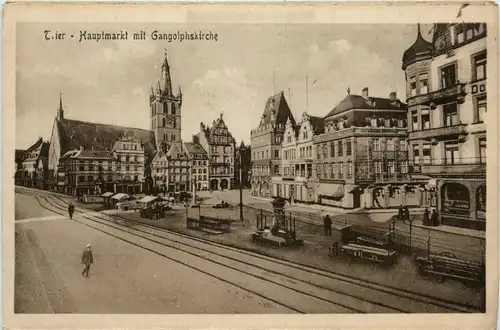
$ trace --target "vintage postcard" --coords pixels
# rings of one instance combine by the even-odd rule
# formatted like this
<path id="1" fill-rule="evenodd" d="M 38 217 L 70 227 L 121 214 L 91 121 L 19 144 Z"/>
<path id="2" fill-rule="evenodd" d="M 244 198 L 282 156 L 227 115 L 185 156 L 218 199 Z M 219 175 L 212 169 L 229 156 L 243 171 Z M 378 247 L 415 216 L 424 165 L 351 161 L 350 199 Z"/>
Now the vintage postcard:
<path id="1" fill-rule="evenodd" d="M 406 3 L 113 4 L 13 3 L 5 5 L 3 51 L 3 231 L 4 327 L 15 329 L 152 328 L 290 329 L 301 328 L 344 329 L 495 329 L 498 300 L 498 8 L 493 3 Z"/>

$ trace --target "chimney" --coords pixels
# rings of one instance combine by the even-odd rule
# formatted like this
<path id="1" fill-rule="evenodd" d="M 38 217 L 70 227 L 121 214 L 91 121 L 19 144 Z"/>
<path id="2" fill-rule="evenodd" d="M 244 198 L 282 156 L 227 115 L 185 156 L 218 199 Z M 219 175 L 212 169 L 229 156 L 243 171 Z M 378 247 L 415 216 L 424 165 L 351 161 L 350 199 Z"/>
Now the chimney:
<path id="1" fill-rule="evenodd" d="M 366 87 L 362 89 L 362 96 L 364 99 L 368 99 L 369 97 L 369 91 L 368 87 Z"/>
<path id="2" fill-rule="evenodd" d="M 395 92 L 391 92 L 390 95 L 390 97 L 389 97 L 391 101 L 396 101 L 397 99 L 397 93 Z"/>

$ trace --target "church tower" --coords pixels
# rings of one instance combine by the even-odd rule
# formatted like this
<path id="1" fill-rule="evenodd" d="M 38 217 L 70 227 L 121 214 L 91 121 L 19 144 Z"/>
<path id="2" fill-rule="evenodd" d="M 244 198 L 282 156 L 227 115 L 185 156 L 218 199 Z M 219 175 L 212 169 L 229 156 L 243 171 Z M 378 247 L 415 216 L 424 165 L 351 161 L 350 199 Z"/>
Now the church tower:
<path id="1" fill-rule="evenodd" d="M 181 142 L 181 117 L 182 95 L 180 87 L 176 96 L 172 89 L 172 83 L 170 73 L 170 68 L 167 57 L 167 53 L 165 50 L 165 58 L 161 70 L 161 77 L 155 88 L 151 87 L 150 96 L 150 101 L 151 129 L 154 133 L 158 150 L 168 151 L 174 142 Z"/>

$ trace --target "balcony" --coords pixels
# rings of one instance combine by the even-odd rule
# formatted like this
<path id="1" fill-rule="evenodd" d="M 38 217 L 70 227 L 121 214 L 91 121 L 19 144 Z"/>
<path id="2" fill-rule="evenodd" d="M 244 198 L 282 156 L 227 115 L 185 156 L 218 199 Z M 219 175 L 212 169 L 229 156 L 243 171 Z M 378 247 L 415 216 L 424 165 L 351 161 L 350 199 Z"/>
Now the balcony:
<path id="1" fill-rule="evenodd" d="M 439 138 L 454 136 L 459 137 L 460 140 L 463 140 L 467 134 L 465 128 L 465 124 L 460 123 L 456 125 L 450 126 L 446 126 L 424 130 L 418 131 L 409 132 L 408 140 L 435 140 L 436 143 Z"/>
<path id="2" fill-rule="evenodd" d="M 486 163 L 475 162 L 473 163 L 442 164 L 437 164 L 415 165 L 411 166 L 411 174 L 421 174 L 430 176 L 443 177 L 486 177 Z"/>
<path id="3" fill-rule="evenodd" d="M 408 107 L 419 105 L 427 105 L 434 109 L 436 105 L 454 101 L 463 102 L 466 94 L 465 85 L 464 83 L 458 83 L 454 85 L 449 87 L 443 88 L 439 90 L 425 94 L 416 96 L 408 99 Z"/>

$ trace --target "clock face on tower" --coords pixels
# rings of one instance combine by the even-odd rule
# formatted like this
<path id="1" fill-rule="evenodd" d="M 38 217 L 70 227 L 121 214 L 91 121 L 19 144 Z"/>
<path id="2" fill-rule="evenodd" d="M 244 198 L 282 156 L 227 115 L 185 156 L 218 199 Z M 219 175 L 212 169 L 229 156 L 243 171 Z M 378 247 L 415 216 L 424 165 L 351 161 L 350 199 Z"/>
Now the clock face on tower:
<path id="1" fill-rule="evenodd" d="M 175 116 L 167 116 L 166 121 L 166 123 L 167 127 L 174 128 L 175 128 L 175 124 L 176 120 Z"/>

